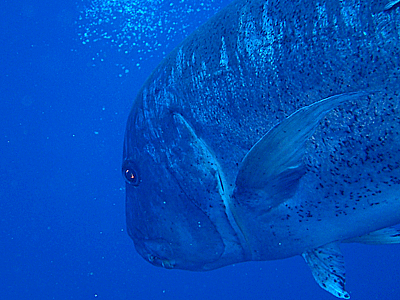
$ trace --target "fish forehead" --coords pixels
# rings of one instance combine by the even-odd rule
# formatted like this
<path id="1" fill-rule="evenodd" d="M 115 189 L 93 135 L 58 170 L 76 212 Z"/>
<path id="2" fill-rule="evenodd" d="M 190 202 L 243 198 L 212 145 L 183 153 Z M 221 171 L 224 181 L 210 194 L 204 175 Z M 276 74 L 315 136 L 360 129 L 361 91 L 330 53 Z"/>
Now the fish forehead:
<path id="1" fill-rule="evenodd" d="M 399 60 L 387 53 L 397 53 L 398 47 L 392 40 L 397 37 L 398 17 L 378 12 L 384 1 L 235 1 L 192 35 L 168 56 L 150 78 L 142 91 L 144 110 L 149 113 L 154 129 L 160 126 L 160 116 L 171 111 L 178 111 L 215 152 L 225 171 L 230 182 L 234 181 L 238 164 L 251 146 L 274 125 L 298 109 L 330 95 L 380 85 L 392 77 Z"/>

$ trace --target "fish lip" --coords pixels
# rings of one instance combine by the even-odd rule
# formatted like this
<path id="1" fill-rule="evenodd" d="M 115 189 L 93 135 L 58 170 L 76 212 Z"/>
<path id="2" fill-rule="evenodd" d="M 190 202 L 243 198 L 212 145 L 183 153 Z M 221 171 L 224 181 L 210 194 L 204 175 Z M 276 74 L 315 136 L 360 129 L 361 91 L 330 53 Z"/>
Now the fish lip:
<path id="1" fill-rule="evenodd" d="M 150 263 L 155 266 L 162 267 L 166 269 L 171 269 L 175 268 L 176 264 L 176 260 L 172 258 L 166 258 L 169 257 L 173 257 L 173 251 L 169 247 L 165 247 L 169 244 L 165 240 L 161 239 L 149 239 L 143 238 L 145 239 L 138 239 L 135 244 L 135 246 L 138 252 L 144 259 Z M 161 249 L 163 249 L 167 251 L 163 254 L 155 248 L 159 245 L 165 246 Z"/>
<path id="2" fill-rule="evenodd" d="M 175 260 L 171 259 L 171 260 L 158 257 L 152 254 L 148 254 L 146 258 L 147 258 L 147 261 L 156 266 L 162 267 L 166 269 L 172 269 L 174 268 L 176 264 Z"/>

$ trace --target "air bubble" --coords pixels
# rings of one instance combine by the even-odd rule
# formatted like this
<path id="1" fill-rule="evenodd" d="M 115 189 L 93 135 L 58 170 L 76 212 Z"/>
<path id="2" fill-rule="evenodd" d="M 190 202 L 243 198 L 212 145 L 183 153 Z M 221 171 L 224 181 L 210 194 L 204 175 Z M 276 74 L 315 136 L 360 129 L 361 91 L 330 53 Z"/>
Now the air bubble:
<path id="1" fill-rule="evenodd" d="M 206 3 L 200 3 L 196 0 L 184 0 L 173 3 L 169 0 L 92 0 L 80 13 L 77 23 L 79 37 L 83 45 L 99 42 L 102 48 L 106 45 L 116 49 L 125 54 L 132 55 L 133 64 L 128 67 L 139 67 L 135 53 L 141 52 L 146 60 L 154 56 L 163 56 L 170 51 L 189 33 L 218 11 L 221 4 L 227 0 L 211 0 Z M 106 59 L 104 52 L 102 59 Z M 158 49 L 163 45 L 164 49 Z"/>

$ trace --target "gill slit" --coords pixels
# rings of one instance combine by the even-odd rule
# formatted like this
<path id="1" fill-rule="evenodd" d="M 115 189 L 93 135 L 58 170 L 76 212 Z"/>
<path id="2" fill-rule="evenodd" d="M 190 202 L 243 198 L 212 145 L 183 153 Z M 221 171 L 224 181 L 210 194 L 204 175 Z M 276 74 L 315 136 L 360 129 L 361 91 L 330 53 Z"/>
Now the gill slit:
<path id="1" fill-rule="evenodd" d="M 226 180 L 224 174 L 220 165 L 214 153 L 205 142 L 205 141 L 198 137 L 191 125 L 187 122 L 183 116 L 179 113 L 174 112 L 173 114 L 185 125 L 192 135 L 199 141 L 201 146 L 212 158 L 215 166 L 216 176 L 216 180 L 218 184 L 218 190 L 225 207 L 225 213 L 231 226 L 236 234 L 238 238 L 244 252 L 245 257 L 249 257 L 251 255 L 251 251 L 249 247 L 249 244 L 245 236 L 240 227 L 237 223 L 235 218 L 231 210 L 231 199 L 230 195 L 233 193 L 233 189 L 228 189 L 229 185 Z"/>

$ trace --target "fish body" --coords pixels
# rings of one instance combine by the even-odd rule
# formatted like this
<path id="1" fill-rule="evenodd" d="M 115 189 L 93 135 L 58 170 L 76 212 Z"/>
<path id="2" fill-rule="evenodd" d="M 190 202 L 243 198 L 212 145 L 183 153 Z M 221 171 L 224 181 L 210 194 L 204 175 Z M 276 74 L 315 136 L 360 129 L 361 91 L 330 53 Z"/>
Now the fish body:
<path id="1" fill-rule="evenodd" d="M 126 179 L 126 211 L 128 232 L 140 254 L 153 264 L 169 268 L 205 271 L 244 261 L 281 259 L 297 255 L 303 255 L 319 285 L 341 299 L 350 297 L 344 289 L 344 266 L 339 247 L 340 242 L 382 243 L 399 243 L 399 230 L 390 227 L 400 223 L 400 77 L 400 12 L 397 1 L 370 1 L 348 0 L 319 1 L 237 0 L 219 12 L 167 56 L 153 72 L 137 95 L 127 123 L 122 170 Z"/>

